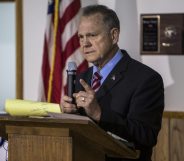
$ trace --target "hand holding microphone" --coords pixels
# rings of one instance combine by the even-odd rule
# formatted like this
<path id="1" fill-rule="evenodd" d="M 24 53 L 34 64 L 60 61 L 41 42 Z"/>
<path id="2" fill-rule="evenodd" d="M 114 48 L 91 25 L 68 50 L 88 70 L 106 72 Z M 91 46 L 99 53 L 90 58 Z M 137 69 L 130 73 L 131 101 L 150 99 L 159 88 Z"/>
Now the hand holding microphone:
<path id="1" fill-rule="evenodd" d="M 77 66 L 75 62 L 70 62 L 68 63 L 67 74 L 67 96 L 63 96 L 63 99 L 61 103 L 62 104 L 63 112 L 68 113 L 76 113 L 76 112 L 82 115 L 87 115 L 92 118 L 98 122 L 100 118 L 101 114 L 101 109 L 96 99 L 94 90 L 83 80 L 81 78 L 80 82 L 84 89 L 84 91 L 81 91 L 77 93 L 75 93 L 75 86 L 76 76 Z M 74 97 L 73 96 L 74 93 Z M 75 99 L 73 98 L 75 97 Z"/>
<path id="2" fill-rule="evenodd" d="M 67 96 L 73 99 L 72 100 L 72 101 L 69 102 L 73 104 L 70 104 L 70 108 L 68 108 L 71 113 L 76 112 L 80 113 L 80 114 L 84 115 L 85 113 L 84 109 L 81 107 L 77 107 L 76 105 L 75 98 L 73 96 L 74 92 L 75 94 L 75 90 L 76 76 L 77 66 L 75 62 L 70 62 L 68 63 L 67 74 Z M 85 97 L 80 97 L 83 98 Z"/>
<path id="3" fill-rule="evenodd" d="M 67 91 L 66 95 L 63 96 L 61 102 L 61 111 L 65 113 L 76 113 L 77 109 L 75 103 L 75 99 L 73 98 L 73 94 L 75 91 L 75 87 L 76 75 L 77 67 L 75 62 L 69 62 L 67 68 Z"/>

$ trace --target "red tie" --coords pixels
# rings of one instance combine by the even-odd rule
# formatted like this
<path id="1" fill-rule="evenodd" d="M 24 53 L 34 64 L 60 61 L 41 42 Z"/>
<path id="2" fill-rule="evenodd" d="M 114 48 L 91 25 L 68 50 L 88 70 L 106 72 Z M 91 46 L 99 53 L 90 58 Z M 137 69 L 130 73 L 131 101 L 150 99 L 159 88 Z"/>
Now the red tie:
<path id="1" fill-rule="evenodd" d="M 102 75 L 101 77 L 100 74 L 97 72 L 95 72 L 92 79 L 92 88 L 95 92 L 99 90 L 97 89 L 99 89 L 101 84 L 100 80 L 102 79 Z"/>

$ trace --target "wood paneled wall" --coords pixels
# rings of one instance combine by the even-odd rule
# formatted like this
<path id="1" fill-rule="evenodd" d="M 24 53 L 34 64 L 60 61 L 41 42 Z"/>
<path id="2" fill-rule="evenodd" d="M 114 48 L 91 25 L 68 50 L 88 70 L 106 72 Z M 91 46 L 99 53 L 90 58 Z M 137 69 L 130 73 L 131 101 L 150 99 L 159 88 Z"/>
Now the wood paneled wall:
<path id="1" fill-rule="evenodd" d="M 158 138 L 158 142 L 155 148 L 154 149 L 152 159 L 154 161 L 184 161 L 184 112 L 164 112 L 164 114 L 162 122 L 162 128 L 159 134 Z"/>

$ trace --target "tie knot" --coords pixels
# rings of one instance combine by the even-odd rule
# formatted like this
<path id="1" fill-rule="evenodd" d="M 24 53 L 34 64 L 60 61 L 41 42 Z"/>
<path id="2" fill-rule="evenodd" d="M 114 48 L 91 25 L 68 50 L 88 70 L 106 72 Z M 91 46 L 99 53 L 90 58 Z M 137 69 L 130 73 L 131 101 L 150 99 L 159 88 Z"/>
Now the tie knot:
<path id="1" fill-rule="evenodd" d="M 95 72 L 93 75 L 92 84 L 92 88 L 95 92 L 100 88 L 101 82 L 100 82 L 102 78 L 102 76 L 98 73 L 100 72 Z"/>
<path id="2" fill-rule="evenodd" d="M 100 80 L 102 79 L 102 76 L 98 73 L 100 72 L 95 72 L 93 76 L 93 80 L 97 79 Z"/>

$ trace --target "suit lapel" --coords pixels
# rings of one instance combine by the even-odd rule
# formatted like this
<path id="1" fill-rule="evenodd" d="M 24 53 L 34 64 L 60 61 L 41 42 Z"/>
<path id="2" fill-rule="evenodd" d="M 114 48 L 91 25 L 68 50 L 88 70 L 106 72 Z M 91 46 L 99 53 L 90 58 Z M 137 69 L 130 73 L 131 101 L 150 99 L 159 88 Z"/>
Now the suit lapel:
<path id="1" fill-rule="evenodd" d="M 128 65 L 131 59 L 127 53 L 125 52 L 121 52 L 123 53 L 123 57 L 118 63 L 115 67 L 110 73 L 106 79 L 103 83 L 99 90 L 97 91 L 96 96 L 98 100 L 110 91 L 118 82 L 124 78 L 125 74 L 124 74 L 128 67 Z"/>

